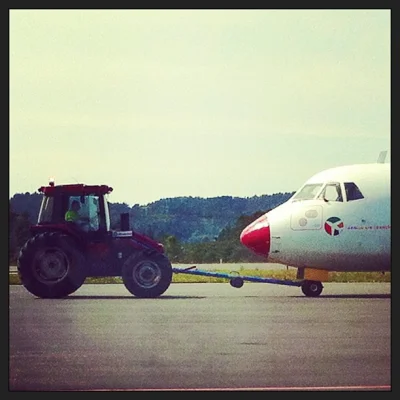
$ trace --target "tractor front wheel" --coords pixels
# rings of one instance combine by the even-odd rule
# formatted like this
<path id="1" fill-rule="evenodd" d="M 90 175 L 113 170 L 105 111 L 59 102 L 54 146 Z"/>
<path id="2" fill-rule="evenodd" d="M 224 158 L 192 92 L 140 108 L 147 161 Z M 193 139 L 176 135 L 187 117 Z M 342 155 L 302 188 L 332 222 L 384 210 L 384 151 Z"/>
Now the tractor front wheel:
<path id="1" fill-rule="evenodd" d="M 123 282 L 127 289 L 135 296 L 143 298 L 151 298 L 158 297 L 167 290 L 172 280 L 172 268 L 168 258 L 164 255 L 156 252 L 152 252 L 147 255 L 145 251 L 140 253 L 132 254 L 125 262 L 122 267 L 122 276 Z"/>

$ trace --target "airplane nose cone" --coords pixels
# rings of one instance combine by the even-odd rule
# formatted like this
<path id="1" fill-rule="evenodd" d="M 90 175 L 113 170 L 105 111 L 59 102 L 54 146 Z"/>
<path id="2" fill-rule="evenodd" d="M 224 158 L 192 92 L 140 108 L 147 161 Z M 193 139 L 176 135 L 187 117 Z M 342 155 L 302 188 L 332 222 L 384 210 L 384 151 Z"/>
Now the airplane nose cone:
<path id="1" fill-rule="evenodd" d="M 240 235 L 240 239 L 241 243 L 254 252 L 260 255 L 268 256 L 270 249 L 270 227 L 266 213 L 245 228 Z"/>

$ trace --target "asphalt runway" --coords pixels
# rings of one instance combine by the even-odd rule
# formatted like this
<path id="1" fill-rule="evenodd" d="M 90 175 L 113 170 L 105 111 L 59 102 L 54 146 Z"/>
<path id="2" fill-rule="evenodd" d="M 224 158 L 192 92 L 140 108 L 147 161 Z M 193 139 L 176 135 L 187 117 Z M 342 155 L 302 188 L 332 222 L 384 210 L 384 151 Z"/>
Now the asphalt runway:
<path id="1" fill-rule="evenodd" d="M 391 283 L 325 283 L 321 296 L 317 298 L 306 298 L 298 287 L 246 282 L 242 288 L 236 289 L 225 283 L 201 284 L 172 284 L 163 296 L 155 299 L 140 299 L 132 296 L 122 284 L 86 284 L 66 299 L 37 299 L 18 284 L 9 286 L 9 391 L 34 391 L 185 390 L 263 390 L 278 391 L 321 390 L 391 391 Z"/>

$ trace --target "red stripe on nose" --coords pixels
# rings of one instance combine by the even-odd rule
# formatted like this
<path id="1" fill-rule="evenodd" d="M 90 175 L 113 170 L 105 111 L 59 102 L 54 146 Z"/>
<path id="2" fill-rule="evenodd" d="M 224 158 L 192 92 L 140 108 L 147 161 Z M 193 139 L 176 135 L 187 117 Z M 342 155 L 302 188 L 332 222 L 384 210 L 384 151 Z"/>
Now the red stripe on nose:
<path id="1" fill-rule="evenodd" d="M 270 227 L 266 213 L 245 228 L 240 235 L 240 242 L 255 253 L 265 256 L 268 256 L 270 249 Z"/>

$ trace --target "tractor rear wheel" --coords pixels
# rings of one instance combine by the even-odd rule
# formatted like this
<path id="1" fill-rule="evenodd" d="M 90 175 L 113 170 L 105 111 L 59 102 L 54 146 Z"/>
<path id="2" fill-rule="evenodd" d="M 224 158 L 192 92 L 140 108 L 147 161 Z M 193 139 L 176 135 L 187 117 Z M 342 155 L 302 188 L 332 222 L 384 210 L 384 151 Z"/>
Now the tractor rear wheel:
<path id="1" fill-rule="evenodd" d="M 127 289 L 135 296 L 143 298 L 151 298 L 158 297 L 167 290 L 172 280 L 172 268 L 168 258 L 164 255 L 154 251 L 148 254 L 145 252 L 134 253 L 126 260 L 122 267 L 122 276 L 123 282 Z"/>
<path id="2" fill-rule="evenodd" d="M 71 238 L 58 232 L 46 232 L 35 236 L 28 240 L 19 253 L 18 262 L 18 273 L 22 283 L 27 290 L 36 296 L 44 298 L 61 298 L 67 296 L 77 290 L 83 283 L 87 275 L 87 270 L 83 254 L 75 248 Z"/>

